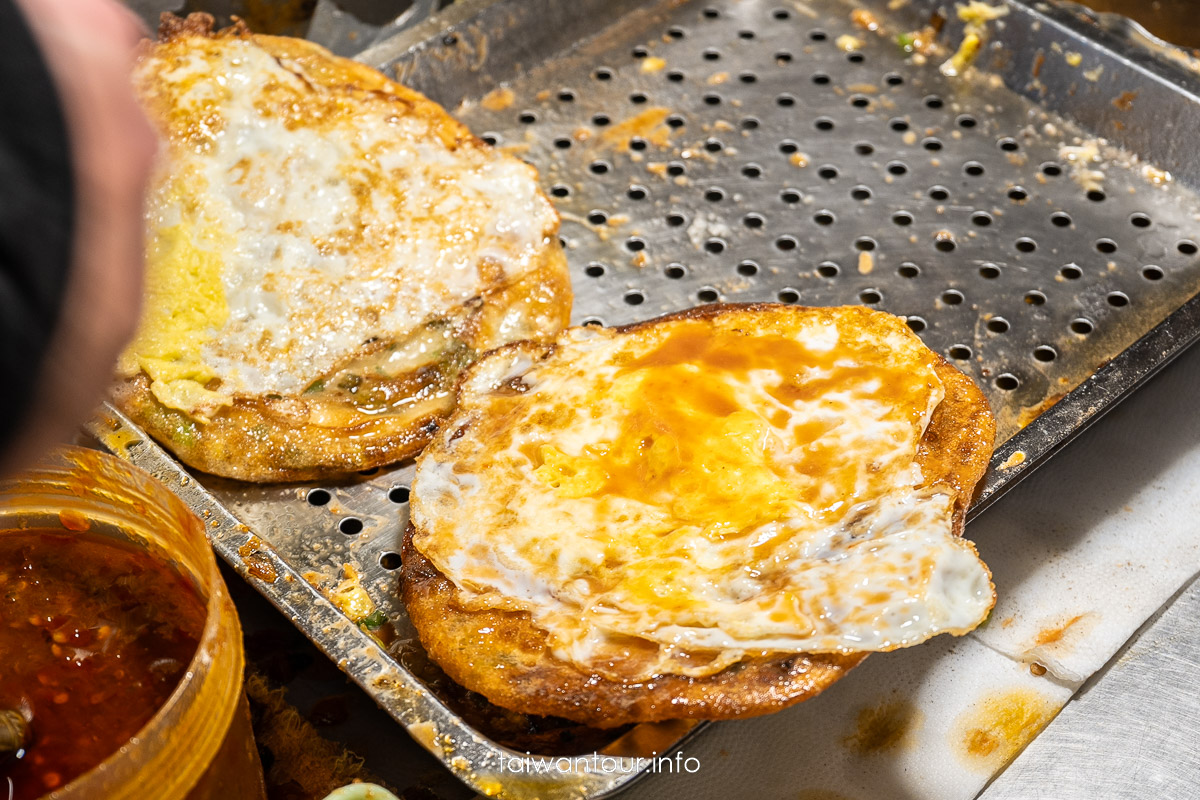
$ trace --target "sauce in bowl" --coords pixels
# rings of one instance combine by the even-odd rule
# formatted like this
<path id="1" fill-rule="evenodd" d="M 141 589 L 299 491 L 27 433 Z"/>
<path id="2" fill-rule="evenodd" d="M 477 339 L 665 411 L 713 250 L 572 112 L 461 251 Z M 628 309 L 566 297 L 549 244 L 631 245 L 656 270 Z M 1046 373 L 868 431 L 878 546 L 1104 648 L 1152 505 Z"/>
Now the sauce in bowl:
<path id="1" fill-rule="evenodd" d="M 0 536 L 0 714 L 16 711 L 26 722 L 26 744 L 21 750 L 0 755 L 0 794 L 15 800 L 32 800 L 63 786 L 119 750 L 153 717 L 184 677 L 202 636 L 207 605 L 191 581 L 152 555 L 109 537 L 52 530 L 9 531 Z"/>

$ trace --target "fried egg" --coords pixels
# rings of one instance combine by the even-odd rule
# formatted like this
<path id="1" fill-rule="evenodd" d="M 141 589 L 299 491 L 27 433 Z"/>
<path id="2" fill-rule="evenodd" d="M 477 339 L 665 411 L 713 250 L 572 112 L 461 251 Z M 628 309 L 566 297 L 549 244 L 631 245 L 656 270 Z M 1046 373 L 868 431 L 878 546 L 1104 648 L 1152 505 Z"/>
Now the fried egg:
<path id="1" fill-rule="evenodd" d="M 422 97 L 373 74 L 375 85 L 328 85 L 347 64 L 279 51 L 272 36 L 181 36 L 156 47 L 139 62 L 134 80 L 150 115 L 158 124 L 168 149 L 147 201 L 148 297 L 140 330 L 119 363 L 122 375 L 147 374 L 155 397 L 166 406 L 202 417 L 240 397 L 300 394 L 324 376 L 384 343 L 398 342 L 428 321 L 442 317 L 502 280 L 517 281 L 537 268 L 546 249 L 556 247 L 557 214 L 539 189 L 533 168 L 484 146 Z"/>
<path id="2" fill-rule="evenodd" d="M 508 342 L 552 336 L 567 323 L 572 298 L 556 212 L 539 188 L 535 169 L 484 144 L 432 101 L 361 64 L 337 57 L 305 40 L 253 35 L 240 26 L 213 33 L 211 16 L 194 14 L 185 19 L 167 16 L 157 44 L 146 43 L 134 73 L 135 90 L 164 143 L 146 204 L 146 299 L 138 331 L 119 361 L 115 400 L 131 417 L 193 467 L 229 477 L 258 481 L 309 479 L 387 464 L 418 453 L 451 406 L 457 374 L 479 354 Z"/>
<path id="3" fill-rule="evenodd" d="M 459 391 L 459 409 L 419 460 L 411 498 L 414 546 L 457 587 L 463 607 L 528 612 L 556 657 L 604 677 L 626 681 L 661 674 L 709 676 L 751 655 L 766 653 L 856 653 L 912 646 L 940 633 L 964 634 L 982 622 L 995 600 L 989 573 L 970 542 L 955 535 L 956 488 L 927 480 L 917 458 L 923 435 L 944 394 L 935 356 L 897 317 L 860 308 L 802 309 L 775 306 L 733 310 L 704 318 L 672 317 L 622 330 L 578 328 L 562 333 L 551 348 L 504 347 L 475 366 Z"/>

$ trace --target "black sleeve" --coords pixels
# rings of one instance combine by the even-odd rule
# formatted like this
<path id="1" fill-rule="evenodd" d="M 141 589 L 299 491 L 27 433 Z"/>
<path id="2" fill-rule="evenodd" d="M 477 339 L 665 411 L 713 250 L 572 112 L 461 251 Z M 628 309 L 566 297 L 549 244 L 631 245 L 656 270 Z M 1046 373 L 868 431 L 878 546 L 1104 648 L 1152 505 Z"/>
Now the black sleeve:
<path id="1" fill-rule="evenodd" d="M 53 81 L 23 18 L 10 0 L 0 0 L 0 375 L 4 383 L 0 396 L 0 447 L 10 441 L 28 406 L 58 315 L 71 257 L 74 206 L 72 172 L 67 130 Z"/>

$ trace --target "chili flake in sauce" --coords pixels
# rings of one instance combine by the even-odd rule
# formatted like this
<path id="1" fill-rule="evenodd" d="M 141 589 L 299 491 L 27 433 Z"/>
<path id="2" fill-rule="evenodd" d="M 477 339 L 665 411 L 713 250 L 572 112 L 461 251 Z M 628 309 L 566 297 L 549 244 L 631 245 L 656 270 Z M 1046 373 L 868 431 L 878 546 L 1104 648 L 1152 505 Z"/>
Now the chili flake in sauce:
<path id="1" fill-rule="evenodd" d="M 206 616 L 206 603 L 190 581 L 152 555 L 107 537 L 48 530 L 0 532 L 0 711 L 18 711 L 29 724 L 28 746 L 14 754 L 0 755 L 0 795 L 9 781 L 12 800 L 32 800 L 62 786 L 112 755 L 148 722 L 180 682 L 199 644 Z"/>

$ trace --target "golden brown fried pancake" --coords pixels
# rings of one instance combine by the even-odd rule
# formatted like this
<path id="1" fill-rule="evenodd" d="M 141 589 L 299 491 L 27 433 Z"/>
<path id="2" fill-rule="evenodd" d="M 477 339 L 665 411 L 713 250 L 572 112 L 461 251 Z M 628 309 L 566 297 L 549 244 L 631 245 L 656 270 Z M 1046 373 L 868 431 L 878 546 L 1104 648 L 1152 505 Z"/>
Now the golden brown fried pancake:
<path id="1" fill-rule="evenodd" d="M 507 437 L 530 435 L 543 444 L 561 424 L 574 431 L 588 414 L 571 418 L 549 398 L 533 413 L 520 404 L 543 390 L 588 380 L 596 371 L 572 373 L 566 350 L 579 360 L 588 348 L 606 348 L 612 340 L 658 338 L 654 349 L 618 351 L 613 360 L 625 365 L 663 362 L 656 354 L 671 348 L 661 331 L 704 324 L 741 334 L 787 331 L 795 319 L 833 320 L 867 339 L 902 343 L 934 373 L 943 393 L 913 449 L 923 479 L 916 491 L 937 491 L 953 498 L 944 519 L 946 531 L 960 535 L 971 494 L 985 472 L 992 448 L 995 427 L 985 398 L 971 380 L 921 345 L 902 341 L 911 335 L 897 318 L 860 308 L 810 309 L 772 305 L 708 306 L 606 332 L 594 341 L 572 331 L 564 332 L 553 345 L 515 344 L 491 354 L 468 371 L 459 387 L 459 407 L 420 460 L 412 496 L 415 523 L 405 535 L 400 582 L 410 617 L 429 655 L 456 681 L 499 705 L 525 713 L 557 716 L 600 727 L 678 718 L 719 719 L 749 716 L 777 710 L 818 694 L 863 660 L 866 652 L 774 652 L 745 650 L 735 662 L 708 674 L 681 674 L 688 660 L 662 660 L 669 670 L 646 676 L 634 646 L 627 661 L 618 659 L 590 668 L 565 655 L 535 618 L 541 613 L 515 592 L 498 598 L 489 586 L 451 582 L 419 547 L 422 541 L 462 572 L 462 559 L 489 559 L 489 541 L 503 559 L 496 521 L 513 518 L 513 525 L 535 538 L 544 532 L 532 524 L 521 527 L 521 498 L 533 492 L 538 473 L 495 502 L 510 511 L 493 518 L 460 500 L 458 512 L 477 537 L 455 551 L 444 540 L 453 515 L 440 505 L 446 477 L 464 487 L 502 485 L 486 476 L 520 471 L 519 462 L 501 460 Z M 580 490 L 577 483 L 588 476 L 578 460 L 555 491 L 569 490 L 564 503 L 604 493 L 589 485 Z M 564 364 L 564 383 L 547 374 L 546 365 Z M 618 392 L 619 381 L 612 381 L 597 392 Z M 622 537 L 621 524 L 611 525 L 614 539 Z M 585 574 L 588 580 L 602 581 L 597 572 Z M 719 354 L 727 362 L 736 349 Z M 643 440 L 644 454 L 654 448 Z M 892 353 L 880 345 L 883 359 Z M 679 383 L 681 395 L 691 390 Z M 431 482 L 423 486 L 423 470 Z"/>
<path id="2" fill-rule="evenodd" d="M 251 34 L 241 25 L 214 33 L 210 16 L 195 13 L 184 19 L 165 15 L 159 43 L 146 43 L 135 72 L 135 89 L 165 145 L 165 156 L 150 189 L 147 213 L 147 297 L 139 332 L 119 363 L 115 402 L 183 461 L 204 471 L 249 481 L 303 480 L 393 463 L 419 452 L 451 407 L 457 374 L 480 353 L 513 341 L 552 337 L 570 317 L 571 293 L 555 210 L 538 188 L 534 169 L 485 145 L 435 103 L 371 69 L 302 40 Z"/>

